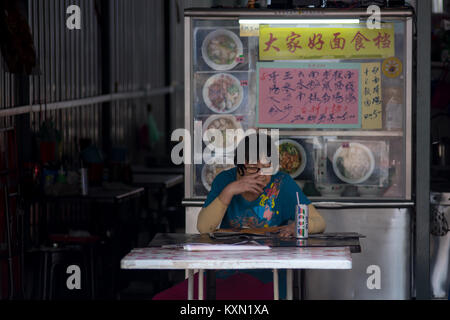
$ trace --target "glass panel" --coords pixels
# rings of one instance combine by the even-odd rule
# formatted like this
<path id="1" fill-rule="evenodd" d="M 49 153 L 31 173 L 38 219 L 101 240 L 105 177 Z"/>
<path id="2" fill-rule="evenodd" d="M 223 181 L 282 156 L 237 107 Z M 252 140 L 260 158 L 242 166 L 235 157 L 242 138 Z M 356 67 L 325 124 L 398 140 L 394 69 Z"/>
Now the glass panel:
<path id="1" fill-rule="evenodd" d="M 201 121 L 203 133 L 206 129 L 217 129 L 221 130 L 232 129 L 247 129 L 254 126 L 255 110 L 255 90 L 254 81 L 257 40 L 239 36 L 239 24 L 237 20 L 216 20 L 194 19 L 192 26 L 193 37 L 192 58 L 192 76 L 191 84 L 193 121 Z M 210 189 L 212 181 L 217 174 L 223 170 L 231 167 L 234 165 L 210 164 L 198 164 L 193 166 L 193 197 L 205 197 Z M 224 152 L 228 158 L 233 158 L 233 148 L 226 148 Z M 229 146 L 229 140 L 225 140 L 225 145 Z M 203 142 L 203 151 L 206 146 Z"/>
<path id="2" fill-rule="evenodd" d="M 412 106 L 406 106 L 406 25 L 404 21 L 387 19 L 381 23 L 392 23 L 394 27 L 394 40 L 387 37 L 380 31 L 378 39 L 367 39 L 376 42 L 379 46 L 395 44 L 395 59 L 367 59 L 353 58 L 343 59 L 285 60 L 276 62 L 303 65 L 307 64 L 340 63 L 362 64 L 361 74 L 373 72 L 374 76 L 366 78 L 374 83 L 368 87 L 361 82 L 360 90 L 370 87 L 371 92 L 361 92 L 361 104 L 366 104 L 366 111 L 373 107 L 374 113 L 365 113 L 362 106 L 361 119 L 381 117 L 381 127 L 337 128 L 280 128 L 280 137 L 293 145 L 298 151 L 299 162 L 292 163 L 282 158 L 281 162 L 309 197 L 321 199 L 405 199 L 406 171 L 406 144 L 412 141 L 406 141 L 406 115 Z M 257 126 L 258 83 L 257 74 L 257 63 L 261 63 L 259 56 L 259 36 L 241 38 L 238 19 L 222 18 L 192 19 L 192 32 L 191 99 L 192 126 L 195 121 L 202 121 L 203 130 L 210 128 L 241 128 L 245 130 Z M 210 183 L 216 174 L 224 169 L 222 165 L 193 165 L 192 187 L 192 197 L 206 197 Z M 309 25 L 317 32 L 321 28 L 355 28 L 357 25 Z M 377 70 L 368 67 L 364 70 L 365 63 L 376 63 Z M 282 25 L 283 28 L 299 27 L 299 25 Z M 228 156 L 232 157 L 233 150 L 226 149 Z M 379 91 L 380 101 L 374 93 Z M 304 47 L 308 48 L 308 42 L 304 42 Z M 308 25 L 300 25 L 303 29 Z"/>
<path id="3" fill-rule="evenodd" d="M 289 148 L 280 147 L 280 163 L 282 170 L 289 174 L 310 198 L 321 197 L 337 199 L 366 198 L 375 198 L 396 199 L 403 198 L 405 191 L 401 180 L 404 175 L 403 158 L 401 146 L 402 138 L 394 137 L 380 139 L 380 137 L 337 137 L 325 136 L 321 137 L 299 136 L 280 136 L 280 145 L 289 145 Z M 296 151 L 288 155 L 286 150 L 292 150 L 292 146 Z"/>
<path id="4" fill-rule="evenodd" d="M 193 49 L 192 56 L 193 63 L 192 68 L 193 74 L 191 86 L 193 90 L 193 110 L 194 120 L 201 120 L 204 124 L 211 115 L 227 115 L 233 117 L 244 130 L 254 125 L 255 99 L 254 82 L 255 63 L 257 43 L 253 38 L 239 37 L 239 24 L 237 20 L 193 20 Z M 250 89 L 249 83 L 254 84 Z"/>

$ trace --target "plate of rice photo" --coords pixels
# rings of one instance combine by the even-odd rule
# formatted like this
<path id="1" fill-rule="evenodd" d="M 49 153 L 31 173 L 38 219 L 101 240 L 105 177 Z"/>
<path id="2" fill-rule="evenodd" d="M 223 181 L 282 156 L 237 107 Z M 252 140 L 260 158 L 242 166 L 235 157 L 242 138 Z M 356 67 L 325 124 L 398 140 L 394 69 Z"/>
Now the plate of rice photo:
<path id="1" fill-rule="evenodd" d="M 333 169 L 338 178 L 343 181 L 350 184 L 358 184 L 367 180 L 372 174 L 375 168 L 375 160 L 372 151 L 366 146 L 360 143 L 351 142 L 342 144 L 336 151 L 333 157 Z"/>

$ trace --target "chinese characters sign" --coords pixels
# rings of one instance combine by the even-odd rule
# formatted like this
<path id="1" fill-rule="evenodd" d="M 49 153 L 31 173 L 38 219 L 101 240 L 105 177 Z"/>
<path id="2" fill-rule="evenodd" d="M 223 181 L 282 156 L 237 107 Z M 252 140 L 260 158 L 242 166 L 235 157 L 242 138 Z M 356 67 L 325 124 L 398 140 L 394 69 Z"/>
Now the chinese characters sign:
<path id="1" fill-rule="evenodd" d="M 358 28 L 278 28 L 261 25 L 259 31 L 259 60 L 286 60 L 309 59 L 350 58 L 384 58 L 395 56 L 395 40 L 394 28 L 392 24 L 382 24 L 382 29 L 367 29 L 362 26 Z"/>
<path id="2" fill-rule="evenodd" d="M 365 129 L 382 129 L 382 106 L 381 83 L 381 68 L 380 63 L 363 63 L 361 68 L 362 76 L 362 127 Z"/>
<path id="3" fill-rule="evenodd" d="M 303 63 L 274 63 L 265 62 L 257 64 L 258 90 L 258 104 L 257 113 L 258 125 L 266 127 L 315 128 L 361 128 L 360 116 L 361 100 L 360 84 L 361 64 L 347 63 L 321 63 L 317 64 Z"/>

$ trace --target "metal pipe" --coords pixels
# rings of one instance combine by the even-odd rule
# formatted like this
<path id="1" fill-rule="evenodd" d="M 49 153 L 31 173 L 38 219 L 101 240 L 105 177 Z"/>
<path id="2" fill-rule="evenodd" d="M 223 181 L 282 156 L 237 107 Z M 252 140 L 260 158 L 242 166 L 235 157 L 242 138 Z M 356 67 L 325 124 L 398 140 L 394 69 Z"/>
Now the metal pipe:
<path id="1" fill-rule="evenodd" d="M 49 103 L 47 105 L 47 110 L 51 110 L 64 109 L 98 103 L 109 102 L 121 100 L 125 100 L 145 98 L 171 93 L 178 89 L 176 86 L 170 86 L 168 87 L 159 88 L 146 91 L 127 92 L 105 95 L 64 101 Z M 8 109 L 4 109 L 0 110 L 0 117 L 12 116 L 32 112 L 40 112 L 42 108 L 42 104 L 34 104 L 30 106 L 21 106 Z"/>
<path id="2" fill-rule="evenodd" d="M 61 66 L 61 94 L 60 101 L 63 100 L 68 99 L 68 83 L 67 78 L 68 80 L 67 69 L 67 41 L 65 23 L 65 19 L 61 19 L 61 29 L 60 44 L 62 61 Z M 62 112 L 62 124 L 63 124 L 61 128 L 63 137 L 63 141 L 67 141 L 69 135 L 68 120 L 69 122 L 68 112 Z M 67 154 L 70 149 L 70 144 L 63 143 L 63 153 Z M 64 0 L 62 8 L 66 8 Z"/>
<path id="3" fill-rule="evenodd" d="M 5 207 L 6 229 L 7 245 L 8 253 L 9 285 L 10 283 L 9 299 L 12 300 L 14 296 L 14 287 L 13 266 L 12 257 L 11 232 L 10 228 L 11 226 L 9 206 L 9 195 L 7 183 L 6 184 L 4 188 Z M 7 160 L 8 159 L 8 155 L 6 155 Z"/>
<path id="4" fill-rule="evenodd" d="M 194 270 L 190 269 L 188 269 L 188 300 L 193 300 L 194 296 Z"/>
<path id="5" fill-rule="evenodd" d="M 367 9 L 354 9 L 350 10 L 330 8 L 323 8 L 317 9 L 313 8 L 282 10 L 258 9 L 247 10 L 237 9 L 222 9 L 220 12 L 220 17 L 217 10 L 209 8 L 191 8 L 184 11 L 186 17 L 196 16 L 197 17 L 219 17 L 221 18 L 226 17 L 230 18 L 243 17 L 270 17 L 271 19 L 284 18 L 307 18 L 315 17 L 318 18 L 346 18 L 350 15 L 355 18 L 360 17 L 369 17 L 372 13 L 367 11 Z M 382 18 L 393 17 L 409 17 L 413 16 L 414 12 L 412 9 L 407 9 L 385 8 L 380 13 Z"/>
<path id="6" fill-rule="evenodd" d="M 198 283 L 198 300 L 204 300 L 204 271 L 203 269 L 199 269 L 199 273 L 198 278 L 199 282 Z"/>
<path id="7" fill-rule="evenodd" d="M 274 300 L 279 300 L 279 282 L 278 271 L 277 269 L 273 269 L 273 284 L 274 296 Z"/>
<path id="8" fill-rule="evenodd" d="M 286 272 L 286 299 L 288 300 L 292 300 L 293 298 L 293 270 L 291 269 L 287 269 Z"/>
<path id="9" fill-rule="evenodd" d="M 86 64 L 88 72 L 85 72 L 85 80 L 86 90 L 83 96 L 91 96 L 95 95 L 93 81 L 95 71 L 95 67 L 93 63 L 93 57 L 94 45 L 92 41 L 95 31 L 96 30 L 92 20 L 93 15 L 95 11 L 94 6 L 94 2 L 88 0 L 83 7 L 87 7 L 85 10 L 86 13 L 85 24 L 88 30 L 92 30 L 91 32 L 85 33 L 85 44 L 87 51 L 86 57 L 87 61 Z M 91 105 L 87 111 L 89 115 L 88 120 L 89 121 L 88 126 L 89 134 L 93 142 L 93 143 L 97 143 L 96 138 L 94 121 L 95 117 L 95 105 Z"/>
<path id="10" fill-rule="evenodd" d="M 96 22 L 95 13 L 95 6 L 96 8 L 95 2 L 89 1 L 91 7 L 90 10 L 91 13 L 89 18 L 90 22 L 90 28 L 92 28 L 93 32 L 90 37 L 90 63 L 89 68 L 93 71 L 89 74 L 93 75 L 90 79 L 90 87 L 89 94 L 92 95 L 98 94 L 96 87 L 100 88 L 102 86 L 97 81 L 98 65 L 100 65 L 96 62 L 97 52 L 97 34 L 99 26 Z M 100 144 L 99 135 L 99 129 L 97 124 L 98 122 L 98 113 L 99 105 L 93 104 L 92 110 L 92 114 L 91 125 L 93 132 L 93 137 L 95 137 L 95 144 Z"/>
<path id="11" fill-rule="evenodd" d="M 17 107 L 6 109 L 1 109 L 0 112 L 0 118 L 5 117 L 12 116 L 29 113 L 31 112 L 31 106 L 23 106 L 21 107 Z"/>
<path id="12" fill-rule="evenodd" d="M 81 48 L 81 36 L 80 32 L 71 32 L 74 36 L 74 41 L 75 65 L 74 64 L 75 72 L 74 74 L 75 78 L 74 86 L 75 85 L 74 92 L 76 100 L 81 98 L 82 86 L 81 68 L 83 60 L 81 56 L 82 53 Z M 84 138 L 82 131 L 84 131 L 83 120 L 83 113 L 80 107 L 78 105 L 75 109 L 77 119 L 75 125 L 76 148 L 76 152 L 80 151 L 79 150 L 79 142 L 81 138 Z M 78 0 L 74 3 L 81 8 L 82 6 L 81 1 Z M 83 14 L 81 18 L 83 22 L 85 18 Z"/>
<path id="13" fill-rule="evenodd" d="M 38 5 L 39 13 L 39 17 L 42 19 L 38 19 L 40 26 L 40 35 L 41 49 L 42 65 L 41 83 L 42 81 L 41 92 L 41 99 L 40 103 L 44 102 L 44 106 L 47 102 L 47 75 L 48 77 L 47 68 L 47 61 L 46 46 L 45 25 L 46 21 L 45 20 L 45 16 L 46 2 L 42 2 L 42 5 Z M 47 111 L 44 107 L 44 119 L 47 120 Z"/>
<path id="14" fill-rule="evenodd" d="M 415 273 L 414 284 L 416 292 L 416 298 L 419 300 L 431 298 L 430 273 L 430 205 L 429 201 L 430 187 L 430 161 L 429 157 L 430 151 L 430 99 L 431 95 L 430 90 L 431 67 L 430 63 L 431 59 L 431 21 L 432 17 L 431 12 L 431 1 L 417 1 L 417 10 L 420 14 L 417 17 L 417 54 L 416 59 L 417 63 L 416 82 L 417 86 L 416 95 L 416 114 L 415 151 L 416 155 L 415 160 L 416 168 L 415 172 L 416 178 L 415 192 L 416 190 L 415 245 Z"/>

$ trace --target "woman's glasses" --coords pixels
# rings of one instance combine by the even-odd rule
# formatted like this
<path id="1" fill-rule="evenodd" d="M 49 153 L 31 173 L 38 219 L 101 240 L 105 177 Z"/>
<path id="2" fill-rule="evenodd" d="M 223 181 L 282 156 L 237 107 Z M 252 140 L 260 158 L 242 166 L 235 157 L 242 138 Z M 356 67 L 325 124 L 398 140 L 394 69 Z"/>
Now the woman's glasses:
<path id="1" fill-rule="evenodd" d="M 257 173 L 261 171 L 261 167 L 255 165 L 253 166 L 244 166 L 245 170 L 247 173 L 252 174 Z M 272 165 L 269 163 L 267 164 L 262 165 L 263 168 L 268 168 Z"/>

